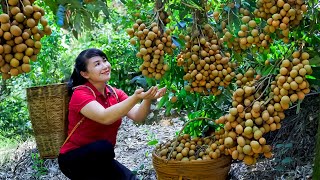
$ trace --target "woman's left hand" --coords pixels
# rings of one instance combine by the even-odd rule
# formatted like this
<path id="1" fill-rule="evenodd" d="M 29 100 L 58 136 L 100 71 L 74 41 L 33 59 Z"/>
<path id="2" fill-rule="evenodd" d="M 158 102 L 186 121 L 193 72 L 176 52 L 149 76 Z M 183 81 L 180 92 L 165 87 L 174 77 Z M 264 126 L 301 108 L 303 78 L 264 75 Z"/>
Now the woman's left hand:
<path id="1" fill-rule="evenodd" d="M 164 88 L 166 87 L 159 89 L 157 87 L 153 87 L 148 90 L 150 91 L 147 91 L 143 99 L 146 100 L 152 100 L 157 99 L 161 97 L 166 93 L 166 88 Z"/>

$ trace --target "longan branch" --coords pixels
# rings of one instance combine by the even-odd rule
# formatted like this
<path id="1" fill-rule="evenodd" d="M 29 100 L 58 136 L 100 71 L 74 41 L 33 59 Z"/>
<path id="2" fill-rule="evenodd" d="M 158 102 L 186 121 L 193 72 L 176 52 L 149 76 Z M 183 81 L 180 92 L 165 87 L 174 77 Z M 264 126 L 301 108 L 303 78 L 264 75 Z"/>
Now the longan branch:
<path id="1" fill-rule="evenodd" d="M 265 81 L 266 80 L 271 77 L 268 76 L 270 75 L 266 76 L 265 76 L 261 78 L 260 82 L 257 87 L 256 90 L 257 93 L 259 91 L 262 86 L 263 88 L 263 85 Z"/>
<path id="2" fill-rule="evenodd" d="M 24 8 L 25 7 L 22 1 L 23 0 L 19 0 L 21 4 L 22 7 Z"/>
<path id="3" fill-rule="evenodd" d="M 7 13 L 9 16 L 10 12 L 9 5 L 8 4 L 8 0 L 5 0 L 7 9 Z"/>
<path id="4" fill-rule="evenodd" d="M 269 77 L 269 80 L 267 85 L 259 97 L 253 101 L 250 105 L 246 107 L 244 111 L 248 109 L 247 108 L 251 107 L 254 103 L 261 99 L 261 96 L 262 98 L 264 94 L 268 88 L 271 82 L 271 79 L 273 78 Z"/>
<path id="5" fill-rule="evenodd" d="M 186 3 L 182 1 L 181 3 L 188 7 L 192 8 L 193 9 L 197 8 L 193 6 Z"/>
<path id="6" fill-rule="evenodd" d="M 310 93 L 305 95 L 305 97 L 309 96 L 316 95 L 320 94 L 320 92 L 313 92 L 315 93 Z M 298 106 L 298 103 L 294 105 L 289 108 L 290 109 L 292 109 Z M 301 100 L 301 102 L 302 102 L 302 101 Z"/>

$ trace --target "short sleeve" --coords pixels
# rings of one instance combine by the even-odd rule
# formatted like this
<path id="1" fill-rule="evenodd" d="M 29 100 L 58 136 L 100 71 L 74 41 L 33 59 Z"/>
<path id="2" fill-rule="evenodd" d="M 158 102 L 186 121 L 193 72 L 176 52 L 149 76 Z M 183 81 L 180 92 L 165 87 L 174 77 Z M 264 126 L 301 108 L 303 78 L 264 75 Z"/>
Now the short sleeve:
<path id="1" fill-rule="evenodd" d="M 118 96 L 120 102 L 121 102 L 128 98 L 128 95 L 123 91 L 119 89 L 115 89 L 116 92 Z"/>
<path id="2" fill-rule="evenodd" d="M 79 113 L 83 107 L 89 103 L 90 102 L 96 100 L 95 96 L 91 90 L 85 87 L 80 87 L 76 89 L 75 89 L 70 100 L 69 106 L 69 110 L 75 111 Z"/>

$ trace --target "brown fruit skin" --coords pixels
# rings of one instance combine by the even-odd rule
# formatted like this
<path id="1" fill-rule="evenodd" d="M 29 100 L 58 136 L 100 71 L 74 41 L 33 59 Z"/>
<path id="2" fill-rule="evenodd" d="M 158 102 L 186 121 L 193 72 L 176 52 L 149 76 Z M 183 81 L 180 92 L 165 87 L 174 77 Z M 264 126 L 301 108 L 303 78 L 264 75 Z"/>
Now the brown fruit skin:
<path id="1" fill-rule="evenodd" d="M 266 60 L 265 63 L 266 66 L 270 65 L 270 61 L 268 60 Z"/>
<path id="2" fill-rule="evenodd" d="M 41 25 L 44 27 L 48 25 L 48 21 L 43 17 L 41 17 L 40 20 Z"/>
<path id="3" fill-rule="evenodd" d="M 174 96 L 170 99 L 171 103 L 173 103 L 177 102 L 177 98 L 178 97 Z"/>
<path id="4" fill-rule="evenodd" d="M 42 16 L 40 12 L 36 12 L 33 14 L 33 18 L 37 20 L 37 19 L 41 19 L 41 15 Z"/>
<path id="5" fill-rule="evenodd" d="M 16 6 L 18 4 L 19 0 L 8 0 L 8 4 L 12 6 Z"/>
<path id="6" fill-rule="evenodd" d="M 23 9 L 24 14 L 27 15 L 31 15 L 34 11 L 32 6 L 28 5 L 26 5 Z"/>
<path id="7" fill-rule="evenodd" d="M 22 71 L 27 73 L 28 72 L 32 71 L 31 70 L 31 68 L 29 64 L 22 64 Z"/>
<path id="8" fill-rule="evenodd" d="M 22 33 L 21 29 L 18 27 L 18 26 L 14 25 L 10 27 L 10 31 L 12 35 L 16 36 L 20 36 Z"/>
<path id="9" fill-rule="evenodd" d="M 0 17 L 0 22 L 3 23 L 8 23 L 10 19 L 9 15 L 7 14 L 1 14 Z"/>
<path id="10" fill-rule="evenodd" d="M 34 19 L 31 18 L 27 20 L 27 26 L 31 28 L 35 27 L 36 25 L 36 23 Z"/>

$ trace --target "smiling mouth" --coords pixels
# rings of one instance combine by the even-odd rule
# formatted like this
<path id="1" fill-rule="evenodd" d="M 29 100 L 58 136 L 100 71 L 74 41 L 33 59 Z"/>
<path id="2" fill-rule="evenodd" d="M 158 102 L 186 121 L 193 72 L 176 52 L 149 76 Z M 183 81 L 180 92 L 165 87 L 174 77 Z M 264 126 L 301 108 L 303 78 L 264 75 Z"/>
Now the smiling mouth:
<path id="1" fill-rule="evenodd" d="M 106 74 L 106 75 L 110 74 L 110 71 L 107 71 L 100 74 Z"/>

